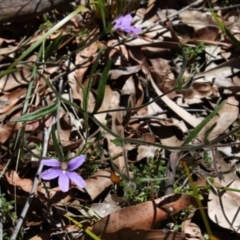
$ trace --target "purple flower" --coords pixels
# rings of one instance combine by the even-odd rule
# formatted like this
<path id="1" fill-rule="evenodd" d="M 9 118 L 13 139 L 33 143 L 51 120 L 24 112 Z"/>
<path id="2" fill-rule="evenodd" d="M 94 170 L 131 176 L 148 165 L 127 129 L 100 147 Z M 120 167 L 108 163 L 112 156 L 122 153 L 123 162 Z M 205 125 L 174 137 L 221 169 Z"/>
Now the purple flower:
<path id="1" fill-rule="evenodd" d="M 83 188 L 87 185 L 86 184 L 84 180 L 80 175 L 72 171 L 80 167 L 86 159 L 86 155 L 81 155 L 79 156 L 74 158 L 67 163 L 65 162 L 60 162 L 56 159 L 45 159 L 40 161 L 42 165 L 51 167 L 53 167 L 41 173 L 41 178 L 45 180 L 50 180 L 58 177 L 58 182 L 59 186 L 62 191 L 63 192 L 67 192 L 69 189 L 69 184 L 70 180 L 76 184 L 79 188 Z"/>
<path id="2" fill-rule="evenodd" d="M 131 25 L 132 19 L 133 19 L 131 15 L 132 14 L 126 14 L 128 15 L 118 17 L 114 22 L 115 22 L 115 25 L 112 27 L 116 30 L 119 30 L 135 35 L 135 36 L 141 33 L 142 31 L 142 29 L 138 27 L 132 26 Z"/>

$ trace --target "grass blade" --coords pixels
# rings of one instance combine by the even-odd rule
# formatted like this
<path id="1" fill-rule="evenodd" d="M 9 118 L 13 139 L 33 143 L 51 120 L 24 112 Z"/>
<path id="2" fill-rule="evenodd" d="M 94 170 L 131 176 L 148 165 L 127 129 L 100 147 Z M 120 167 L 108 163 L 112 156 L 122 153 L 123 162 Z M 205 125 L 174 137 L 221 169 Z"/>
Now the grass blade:
<path id="1" fill-rule="evenodd" d="M 67 16 L 62 20 L 58 23 L 40 38 L 17 58 L 9 67 L 9 68 L 1 73 L 0 72 L 0 77 L 4 76 L 5 75 L 12 69 L 22 60 L 29 54 L 45 40 L 52 34 L 69 21 L 69 20 L 80 12 L 84 10 L 86 8 L 83 6 L 81 6 Z"/>
<path id="2" fill-rule="evenodd" d="M 238 49 L 240 49 L 240 43 L 235 37 L 225 26 L 222 22 L 217 16 L 215 12 L 211 9 L 211 13 L 218 26 L 219 26 L 222 32 L 226 35 L 227 35 L 227 36 Z"/>
<path id="3" fill-rule="evenodd" d="M 38 119 L 42 117 L 52 113 L 57 110 L 58 105 L 59 104 L 55 103 L 51 105 L 38 110 L 22 116 L 11 120 L 11 122 L 22 122 L 33 121 Z"/>
<path id="4" fill-rule="evenodd" d="M 216 115 L 223 106 L 224 105 L 226 101 L 223 101 L 220 105 L 215 108 L 199 125 L 198 123 L 197 127 L 193 130 L 192 130 L 184 142 L 183 145 L 190 143 L 198 134 L 205 125 Z"/>
<path id="5" fill-rule="evenodd" d="M 102 73 L 98 87 L 98 89 L 96 101 L 95 107 L 93 111 L 93 113 L 97 112 L 101 106 L 102 104 L 105 92 L 105 87 L 108 79 L 108 75 L 111 65 L 111 60 L 109 59 Z"/>
<path id="6" fill-rule="evenodd" d="M 53 142 L 54 150 L 56 152 L 58 159 L 59 159 L 63 160 L 64 156 L 61 145 L 60 141 L 58 141 L 58 140 L 55 133 L 56 130 L 54 125 L 53 124 L 51 133 Z"/>
<path id="7" fill-rule="evenodd" d="M 83 225 L 82 224 L 71 217 L 69 215 L 65 214 L 64 216 L 69 220 L 72 222 L 81 229 L 83 228 Z M 88 234 L 92 239 L 97 240 L 102 240 L 98 237 L 92 232 L 88 229 L 87 228 L 83 230 L 87 233 L 85 234 Z"/>

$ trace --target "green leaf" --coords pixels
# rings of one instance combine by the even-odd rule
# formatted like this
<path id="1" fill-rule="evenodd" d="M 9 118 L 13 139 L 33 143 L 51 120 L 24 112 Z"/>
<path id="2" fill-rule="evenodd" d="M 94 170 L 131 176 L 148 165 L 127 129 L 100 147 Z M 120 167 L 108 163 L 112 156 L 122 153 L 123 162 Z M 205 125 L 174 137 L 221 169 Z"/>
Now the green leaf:
<path id="1" fill-rule="evenodd" d="M 206 145 L 209 145 L 208 137 L 215 127 L 216 127 L 217 123 L 214 123 L 205 133 L 204 139 L 204 143 L 206 143 Z"/>
<path id="2" fill-rule="evenodd" d="M 83 229 L 86 233 L 87 234 L 92 238 L 90 239 L 97 240 L 102 240 L 98 237 L 91 231 L 87 228 L 86 227 L 84 228 L 82 224 L 74 219 L 70 216 L 69 216 L 66 214 L 64 214 L 64 218 L 65 217 L 70 221 L 72 222 L 81 229 Z"/>
<path id="3" fill-rule="evenodd" d="M 211 9 L 211 12 L 216 22 L 220 28 L 223 33 L 229 37 L 229 38 L 235 46 L 239 49 L 240 49 L 240 43 L 231 32 L 227 29 L 223 23 L 217 16 L 215 12 Z"/>
<path id="4" fill-rule="evenodd" d="M 104 98 L 106 84 L 108 79 L 108 75 L 111 65 L 111 60 L 109 59 L 101 75 L 100 82 L 99 82 L 97 95 L 95 107 L 93 111 L 93 113 L 97 112 L 101 106 Z"/>
<path id="5" fill-rule="evenodd" d="M 205 125 L 216 115 L 225 103 L 227 101 L 224 101 L 211 112 L 213 113 L 211 113 L 199 124 L 197 126 L 194 130 L 192 130 L 182 145 L 184 145 L 190 143 L 198 134 Z"/>
<path id="6" fill-rule="evenodd" d="M 59 104 L 55 103 L 51 105 L 38 110 L 22 116 L 11 120 L 11 122 L 22 122 L 33 121 L 38 119 L 42 117 L 52 113 L 56 111 L 58 106 L 58 105 Z"/>
<path id="7" fill-rule="evenodd" d="M 93 78 L 97 70 L 99 60 L 101 56 L 101 51 L 100 51 L 97 56 L 91 68 L 91 70 L 89 76 L 90 80 L 88 84 L 86 89 L 82 89 L 84 93 L 83 102 L 83 110 L 87 112 L 88 110 L 89 98 L 92 87 Z"/>
<path id="8" fill-rule="evenodd" d="M 51 133 L 53 142 L 54 149 L 57 155 L 58 159 L 59 159 L 63 160 L 64 156 L 60 142 L 59 140 L 58 142 L 58 140 L 55 133 L 56 130 L 54 125 L 53 124 Z"/>
<path id="9" fill-rule="evenodd" d="M 147 182 L 159 181 L 162 181 L 166 179 L 166 177 L 162 177 L 164 178 L 137 178 L 133 181 L 136 183 Z"/>
<path id="10" fill-rule="evenodd" d="M 49 45 L 46 47 L 45 52 L 45 57 L 44 55 L 45 59 L 43 60 L 47 60 L 50 56 L 52 56 L 55 51 L 57 51 L 58 45 L 59 47 L 62 42 L 63 42 L 64 38 L 62 35 L 62 33 L 60 33 L 58 37 L 57 35 L 57 38 L 51 41 Z"/>
<path id="11" fill-rule="evenodd" d="M 105 13 L 106 9 L 105 4 L 106 3 L 105 0 L 103 1 L 104 0 L 99 0 L 97 1 L 99 6 L 102 20 L 103 24 L 104 32 L 106 29 L 106 17 Z"/>
<path id="12" fill-rule="evenodd" d="M 117 139 L 112 139 L 111 142 L 115 144 L 117 146 L 122 146 L 122 140 L 119 138 L 115 138 Z"/>

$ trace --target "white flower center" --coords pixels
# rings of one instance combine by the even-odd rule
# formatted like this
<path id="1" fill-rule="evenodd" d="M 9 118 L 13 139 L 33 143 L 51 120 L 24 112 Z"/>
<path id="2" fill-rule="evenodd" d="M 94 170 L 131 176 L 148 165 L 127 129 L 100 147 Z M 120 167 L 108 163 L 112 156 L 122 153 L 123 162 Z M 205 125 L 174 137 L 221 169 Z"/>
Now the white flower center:
<path id="1" fill-rule="evenodd" d="M 65 162 L 61 162 L 61 169 L 64 175 L 66 173 L 67 169 L 67 163 Z"/>

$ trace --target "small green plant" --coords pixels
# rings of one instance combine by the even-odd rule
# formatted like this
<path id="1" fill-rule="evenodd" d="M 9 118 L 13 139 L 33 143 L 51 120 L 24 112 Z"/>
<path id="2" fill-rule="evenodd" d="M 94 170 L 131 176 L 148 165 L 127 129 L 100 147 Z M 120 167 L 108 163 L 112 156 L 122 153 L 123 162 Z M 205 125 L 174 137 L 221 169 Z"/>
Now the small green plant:
<path id="1" fill-rule="evenodd" d="M 89 38 L 90 33 L 89 29 L 85 28 L 81 30 L 80 30 L 78 34 L 78 36 L 79 42 L 80 42 L 84 41 L 88 36 Z"/>
<path id="2" fill-rule="evenodd" d="M 120 184 L 124 187 L 124 198 L 131 204 L 135 204 L 147 201 L 151 199 L 152 194 L 154 195 L 158 194 L 159 190 L 159 187 L 164 185 L 165 176 L 166 168 L 165 162 L 160 160 L 159 164 L 157 164 L 156 159 L 150 159 L 148 163 L 149 164 L 142 164 L 138 167 L 134 166 L 135 165 L 130 165 L 130 171 L 134 177 L 134 179 L 133 180 L 128 182 L 124 181 Z"/>
<path id="3" fill-rule="evenodd" d="M 187 63 L 188 67 L 189 66 L 197 62 L 201 59 L 200 55 L 204 52 L 205 48 L 204 43 L 202 42 L 200 43 L 194 47 L 186 46 L 182 46 L 182 49 L 185 54 Z M 182 58 L 182 56 L 178 56 L 181 58 Z"/>
<path id="4" fill-rule="evenodd" d="M 7 201 L 5 197 L 5 194 L 2 194 L 0 200 L 1 200 L 0 204 L 1 203 L 0 211 L 2 216 L 1 218 L 3 223 L 5 223 L 9 221 L 11 219 L 16 219 L 17 217 L 15 212 L 13 211 L 14 207 L 14 205 L 13 207 L 14 203 L 13 199 L 12 201 Z"/>
<path id="5" fill-rule="evenodd" d="M 2 194 L 0 197 L 0 220 L 3 225 L 3 229 L 7 229 L 8 226 L 11 226 L 12 222 L 12 221 L 17 219 L 17 216 L 14 210 L 14 201 L 9 201 L 5 198 L 5 194 Z M 9 238 L 9 236 L 7 232 L 5 230 L 3 233 L 3 240 L 8 240 Z"/>

